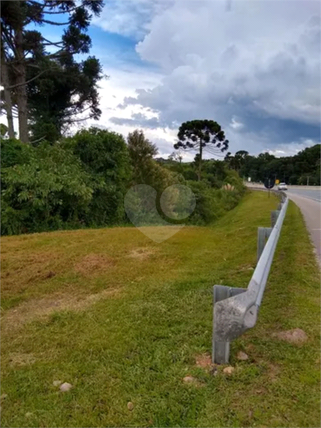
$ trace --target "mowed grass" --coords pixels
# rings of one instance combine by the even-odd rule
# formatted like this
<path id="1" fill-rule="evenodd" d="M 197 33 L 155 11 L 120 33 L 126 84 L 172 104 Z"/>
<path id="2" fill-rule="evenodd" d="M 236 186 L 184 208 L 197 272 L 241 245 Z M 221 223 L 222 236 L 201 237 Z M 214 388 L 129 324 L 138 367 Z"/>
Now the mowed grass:
<path id="1" fill-rule="evenodd" d="M 320 421 L 319 401 L 320 343 L 320 284 L 319 271 L 301 214 L 294 204 L 290 203 L 256 327 L 231 344 L 231 364 L 236 370 L 228 377 L 220 366 L 214 377 L 213 371 L 195 364 L 197 359 L 210 353 L 212 328 L 212 285 L 217 284 L 246 287 L 256 264 L 257 226 L 269 226 L 270 212 L 277 204 L 276 198 L 259 192 L 246 195 L 239 205 L 211 227 L 186 227 L 161 244 L 155 243 L 135 228 L 121 228 L 57 232 L 2 238 L 2 427 L 124 427 L 129 426 L 152 427 L 176 426 L 187 427 L 317 427 Z M 274 333 L 300 327 L 309 337 L 303 344 L 291 344 L 275 337 Z M 63 394 L 52 382 L 56 380 L 72 383 L 73 389 Z M 240 349 L 248 354 L 248 361 L 239 361 L 236 356 Z M 198 381 L 191 384 L 182 382 L 188 374 Z M 128 401 L 133 403 L 133 411 L 127 408 Z"/>

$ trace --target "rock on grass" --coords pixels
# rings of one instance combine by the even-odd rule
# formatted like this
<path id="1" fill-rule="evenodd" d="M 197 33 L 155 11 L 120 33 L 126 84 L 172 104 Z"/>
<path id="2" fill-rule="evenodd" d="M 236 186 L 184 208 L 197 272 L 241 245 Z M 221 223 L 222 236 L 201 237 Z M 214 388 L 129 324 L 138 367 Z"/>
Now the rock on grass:
<path id="1" fill-rule="evenodd" d="M 60 386 L 60 391 L 63 392 L 68 392 L 72 387 L 73 386 L 69 383 L 66 382 L 64 383 Z"/>
<path id="2" fill-rule="evenodd" d="M 128 402 L 127 405 L 128 410 L 132 411 L 134 408 L 134 404 L 132 402 Z"/>
<path id="3" fill-rule="evenodd" d="M 237 359 L 243 361 L 248 360 L 248 358 L 249 358 L 247 354 L 241 351 L 239 351 L 237 355 Z"/>
<path id="4" fill-rule="evenodd" d="M 234 372 L 235 368 L 231 366 L 229 366 L 223 369 L 223 373 L 228 374 L 226 375 L 230 375 Z"/>

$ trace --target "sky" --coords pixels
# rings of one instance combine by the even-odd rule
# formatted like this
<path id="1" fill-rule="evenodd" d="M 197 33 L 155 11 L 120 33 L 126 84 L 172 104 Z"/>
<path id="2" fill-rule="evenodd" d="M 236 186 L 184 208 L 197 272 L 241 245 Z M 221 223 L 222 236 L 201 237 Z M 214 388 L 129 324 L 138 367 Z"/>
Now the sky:
<path id="1" fill-rule="evenodd" d="M 93 18 L 89 31 L 92 41 L 91 54 L 100 58 L 105 74 L 110 77 L 101 81 L 99 90 L 102 115 L 99 121 L 89 121 L 81 126 L 97 125 L 126 135 L 135 129 L 142 129 L 147 137 L 158 146 L 159 156 L 166 157 L 172 153 L 179 125 L 184 121 L 196 119 L 213 119 L 221 125 L 230 144 L 229 151 L 246 150 L 252 154 L 268 151 L 277 156 L 291 155 L 320 141 L 320 2 L 315 0 L 192 0 L 105 0 L 104 9 L 100 16 Z M 51 27 L 41 27 L 44 36 L 53 36 Z M 184 160 L 192 160 L 195 154 L 187 153 Z"/>

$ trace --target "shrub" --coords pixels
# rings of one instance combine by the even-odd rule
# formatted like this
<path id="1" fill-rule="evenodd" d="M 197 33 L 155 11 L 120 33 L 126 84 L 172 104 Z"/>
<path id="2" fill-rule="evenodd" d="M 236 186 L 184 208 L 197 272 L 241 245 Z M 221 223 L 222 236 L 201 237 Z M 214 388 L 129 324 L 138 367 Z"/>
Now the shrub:
<path id="1" fill-rule="evenodd" d="M 68 150 L 57 145 L 52 146 L 45 143 L 36 149 L 30 148 L 28 152 L 29 156 L 28 162 L 14 165 L 2 169 L 1 173 L 2 189 L 2 204 L 1 208 L 2 214 L 1 224 L 2 228 L 2 234 L 15 234 L 29 232 L 36 232 L 61 228 L 67 223 L 76 227 L 81 226 L 81 218 L 88 208 L 89 203 L 92 197 L 92 189 L 89 185 L 89 177 L 82 169 L 79 160 Z"/>
<path id="2" fill-rule="evenodd" d="M 79 158 L 84 168 L 91 178 L 90 182 L 93 192 L 88 211 L 85 216 L 85 224 L 92 226 L 120 223 L 125 219 L 124 208 L 124 195 L 129 185 L 132 174 L 132 170 L 129 161 L 128 149 L 124 139 L 120 134 L 92 127 L 88 130 L 83 130 L 79 132 L 74 136 L 65 140 L 64 145 L 72 150 L 75 156 Z"/>

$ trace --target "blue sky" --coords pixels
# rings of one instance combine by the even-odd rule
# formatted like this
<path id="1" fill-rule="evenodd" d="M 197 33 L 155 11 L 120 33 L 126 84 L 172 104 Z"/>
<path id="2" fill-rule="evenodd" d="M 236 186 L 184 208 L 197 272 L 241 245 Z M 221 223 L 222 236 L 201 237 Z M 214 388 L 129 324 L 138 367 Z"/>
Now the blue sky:
<path id="1" fill-rule="evenodd" d="M 102 118 L 97 122 L 87 122 L 85 126 L 93 124 L 120 132 L 125 136 L 136 128 L 143 129 L 145 133 L 159 148 L 160 155 L 165 157 L 172 153 L 178 127 L 182 121 L 200 118 L 214 119 L 221 124 L 230 142 L 231 152 L 243 149 L 255 154 L 265 150 L 280 156 L 293 154 L 320 141 L 320 2 L 315 0 L 137 0 L 106 0 L 104 9 L 99 18 L 95 17 L 89 30 L 92 41 L 91 53 L 100 59 L 106 75 L 111 76 L 100 83 Z M 41 30 L 45 36 L 51 36 L 52 28 L 42 26 Z M 194 154 L 187 154 L 186 160 L 191 159 Z"/>

